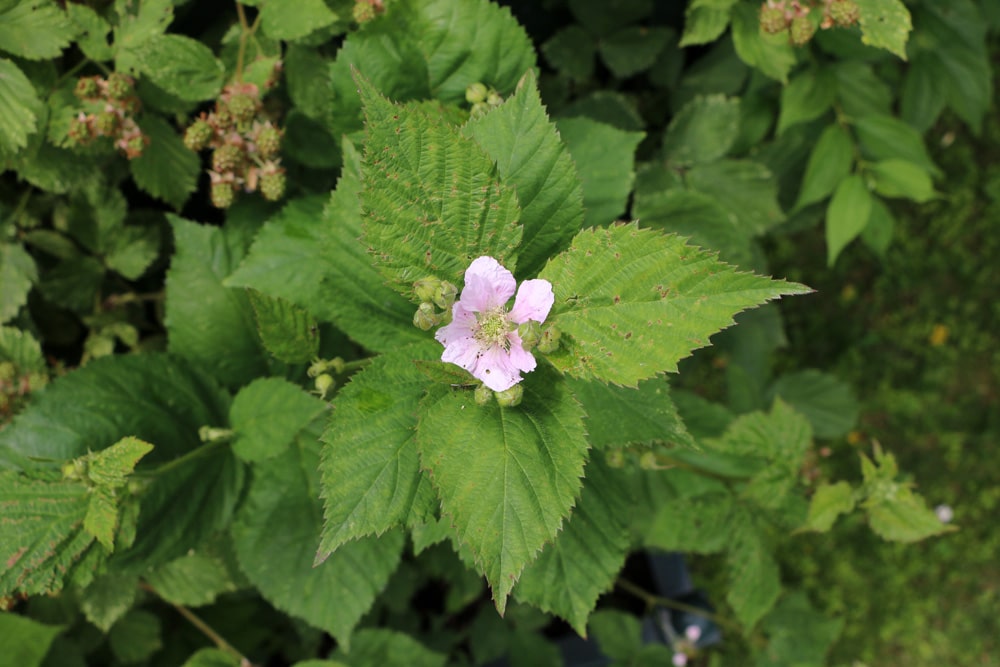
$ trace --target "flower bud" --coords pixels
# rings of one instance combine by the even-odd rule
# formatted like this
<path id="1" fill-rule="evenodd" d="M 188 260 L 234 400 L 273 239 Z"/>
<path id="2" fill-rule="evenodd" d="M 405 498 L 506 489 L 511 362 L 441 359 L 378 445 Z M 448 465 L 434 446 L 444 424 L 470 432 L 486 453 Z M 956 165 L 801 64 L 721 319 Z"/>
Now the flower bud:
<path id="1" fill-rule="evenodd" d="M 504 391 L 494 392 L 498 403 L 501 407 L 515 407 L 520 404 L 523 397 L 523 389 L 521 384 L 516 384 Z"/>
<path id="2" fill-rule="evenodd" d="M 222 428 L 206 426 L 199 427 L 198 435 L 201 441 L 205 443 L 219 442 L 229 440 L 234 434 L 233 430 Z"/>
<path id="3" fill-rule="evenodd" d="M 429 302 L 422 302 L 415 313 L 413 319 L 414 326 L 426 332 L 440 322 L 440 318 L 436 312 L 433 304 Z"/>
<path id="4" fill-rule="evenodd" d="M 537 346 L 537 350 L 543 354 L 548 354 L 557 350 L 559 346 L 559 342 L 561 337 L 561 333 L 559 329 L 552 325 L 543 330 L 542 334 Z"/>
<path id="5" fill-rule="evenodd" d="M 528 320 L 518 326 L 517 332 L 522 342 L 522 346 L 525 351 L 530 351 L 536 347 L 541 339 L 542 335 L 542 324 L 533 320 Z"/>
<path id="6" fill-rule="evenodd" d="M 87 471 L 87 462 L 83 458 L 65 462 L 61 468 L 63 478 L 67 480 L 80 480 L 85 479 Z"/>
<path id="7" fill-rule="evenodd" d="M 503 99 L 495 90 L 491 90 L 487 96 L 486 102 L 490 107 L 494 107 L 498 106 L 503 103 Z"/>
<path id="8" fill-rule="evenodd" d="M 315 378 L 314 382 L 316 393 L 318 393 L 321 399 L 325 399 L 326 395 L 335 385 L 335 381 L 331 375 L 324 373 Z"/>
<path id="9" fill-rule="evenodd" d="M 625 461 L 625 457 L 624 452 L 620 449 L 614 449 L 607 452 L 605 456 L 605 460 L 608 466 L 614 468 L 623 468 Z"/>
<path id="10" fill-rule="evenodd" d="M 483 384 L 477 387 L 474 393 L 474 398 L 477 405 L 484 406 L 488 405 L 493 400 L 494 392 Z"/>
<path id="11" fill-rule="evenodd" d="M 648 451 L 640 455 L 639 466 L 645 470 L 656 470 L 660 468 L 658 461 L 654 452 Z"/>
<path id="12" fill-rule="evenodd" d="M 436 291 L 441 286 L 441 281 L 433 277 L 427 277 L 413 283 L 413 287 L 414 295 L 422 302 L 432 302 Z"/>
<path id="13" fill-rule="evenodd" d="M 468 86 L 465 93 L 466 100 L 471 104 L 485 102 L 488 96 L 489 92 L 486 86 L 479 81 Z"/>
<path id="14" fill-rule="evenodd" d="M 458 292 L 457 287 L 453 284 L 447 281 L 441 281 L 434 292 L 433 301 L 437 306 L 444 310 L 449 310 L 453 304 L 457 296 Z"/>

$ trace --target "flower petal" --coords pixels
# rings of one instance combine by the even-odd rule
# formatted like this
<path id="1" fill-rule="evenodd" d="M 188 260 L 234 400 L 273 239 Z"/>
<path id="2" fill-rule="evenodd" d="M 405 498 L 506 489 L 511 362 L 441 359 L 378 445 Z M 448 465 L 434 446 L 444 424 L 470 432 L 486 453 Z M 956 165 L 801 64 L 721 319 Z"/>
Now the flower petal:
<path id="1" fill-rule="evenodd" d="M 554 295 L 551 283 L 543 279 L 535 279 L 522 282 L 518 290 L 514 305 L 510 313 L 511 320 L 519 324 L 532 320 L 539 322 L 544 322 L 554 302 Z"/>
<path id="2" fill-rule="evenodd" d="M 447 347 L 452 342 L 464 338 L 473 336 L 478 324 L 475 314 L 470 310 L 464 307 L 461 302 L 457 302 L 453 305 L 452 318 L 452 322 L 438 329 L 435 333 L 435 339 Z"/>
<path id="3" fill-rule="evenodd" d="M 522 380 L 519 370 L 513 364 L 510 355 L 498 345 L 486 349 L 481 352 L 476 366 L 471 371 L 474 376 L 482 381 L 489 388 L 495 391 L 505 391 Z"/>
<path id="4" fill-rule="evenodd" d="M 475 374 L 474 370 L 479 362 L 481 347 L 478 341 L 471 337 L 454 339 L 443 351 L 441 359 L 443 362 L 455 364 Z"/>
<path id="5" fill-rule="evenodd" d="M 509 355 L 511 364 L 521 372 L 529 372 L 534 370 L 537 364 L 533 355 L 529 352 L 524 350 L 522 340 L 516 332 L 512 332 L 507 336 L 510 343 Z"/>
<path id="6" fill-rule="evenodd" d="M 494 258 L 487 256 L 482 256 L 473 261 L 465 273 L 465 284 L 460 299 L 461 303 L 470 310 L 480 312 L 491 310 L 505 304 L 515 292 L 516 282 L 511 272 L 502 266 Z"/>

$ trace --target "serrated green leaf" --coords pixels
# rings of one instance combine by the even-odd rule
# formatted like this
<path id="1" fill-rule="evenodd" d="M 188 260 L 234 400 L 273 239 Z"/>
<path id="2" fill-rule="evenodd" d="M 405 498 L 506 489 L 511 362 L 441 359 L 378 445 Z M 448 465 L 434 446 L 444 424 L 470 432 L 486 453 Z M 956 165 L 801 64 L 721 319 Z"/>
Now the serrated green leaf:
<path id="1" fill-rule="evenodd" d="M 271 458 L 283 452 L 297 436 L 327 410 L 326 404 L 319 399 L 306 393 L 302 388 L 281 378 L 257 378 L 237 393 L 230 409 L 230 422 L 236 438 L 232 445 L 234 453 L 244 461 L 257 462 Z"/>
<path id="2" fill-rule="evenodd" d="M 137 71 L 163 90 L 183 100 L 195 102 L 214 98 L 218 94 L 223 82 L 224 68 L 208 46 L 192 38 L 176 34 L 156 35 L 138 46 L 131 58 Z"/>
<path id="3" fill-rule="evenodd" d="M 870 64 L 854 60 L 848 60 L 832 65 L 837 81 L 838 101 L 848 119 L 872 115 L 889 114 L 896 94 L 883 79 L 878 76 Z"/>
<path id="4" fill-rule="evenodd" d="M 670 397 L 668 382 L 659 377 L 639 383 L 637 390 L 575 379 L 568 379 L 568 383 L 573 394 L 581 404 L 587 416 L 588 440 L 593 448 L 623 447 L 632 444 L 666 443 L 673 446 L 695 447 L 694 440 L 687 431 Z"/>
<path id="5" fill-rule="evenodd" d="M 587 466 L 584 486 L 573 513 L 556 538 L 543 548 L 537 559 L 525 567 L 513 592 L 516 598 L 567 620 L 580 636 L 585 636 L 588 618 L 600 595 L 611 588 L 625 561 L 630 541 L 626 523 L 632 502 L 627 476 L 597 460 L 591 460 Z"/>
<path id="6" fill-rule="evenodd" d="M 729 25 L 731 10 L 738 0 L 692 0 L 686 9 L 684 31 L 679 46 L 684 47 L 712 42 L 716 40 L 725 30 Z"/>
<path id="7" fill-rule="evenodd" d="M 423 469 L 427 470 L 440 498 L 442 512 L 451 517 L 457 540 L 469 548 L 492 588 L 494 601 L 502 615 L 507 598 L 523 568 L 536 557 L 538 550 L 555 535 L 577 499 L 588 448 L 583 425 L 583 413 L 565 384 L 541 367 L 524 384 L 524 399 L 518 408 L 504 409 L 494 402 L 487 406 L 477 406 L 469 390 L 453 390 L 439 385 L 428 388 L 416 434 Z"/>
<path id="8" fill-rule="evenodd" d="M 938 177 L 944 175 L 931 159 L 920 134 L 903 121 L 889 115 L 875 114 L 854 119 L 853 124 L 861 149 L 866 156 L 874 160 L 897 159 L 906 160 L 919 166 L 933 176 Z"/>
<path id="9" fill-rule="evenodd" d="M 166 310 L 165 321 L 168 333 L 168 349 L 177 355 L 191 360 L 229 386 L 240 386 L 259 376 L 267 375 L 267 356 L 257 335 L 252 308 L 245 291 L 226 287 L 223 282 L 239 263 L 245 252 L 242 240 L 218 227 L 204 226 L 172 215 L 168 217 L 174 232 L 176 249 L 166 280 Z"/>
<path id="10" fill-rule="evenodd" d="M 0 323 L 6 322 L 16 316 L 21 307 L 27 303 L 27 297 L 33 283 L 38 280 L 37 268 L 33 259 L 20 244 L 12 244 L 0 243 L 0 282 L 4 286 L 0 293 Z"/>
<path id="11" fill-rule="evenodd" d="M 0 653 L 9 664 L 21 667 L 40 667 L 54 639 L 63 631 L 64 627 L 46 625 L 21 615 L 10 613 L 0 613 Z"/>
<path id="12" fill-rule="evenodd" d="M 845 622 L 844 618 L 830 618 L 814 610 L 804 592 L 797 591 L 784 596 L 762 623 L 762 630 L 768 637 L 767 648 L 756 662 L 754 667 L 783 667 L 787 665 L 795 665 L 801 667 L 819 667 L 827 663 L 826 654 L 828 650 L 841 633 Z"/>
<path id="13" fill-rule="evenodd" d="M 291 41 L 302 38 L 317 30 L 330 25 L 338 19 L 338 15 L 331 11 L 323 0 L 298 0 L 294 3 L 276 2 L 272 0 L 262 3 L 260 10 L 261 27 L 265 34 L 273 39 Z"/>
<path id="14" fill-rule="evenodd" d="M 198 429 L 204 425 L 224 425 L 228 411 L 228 396 L 206 375 L 182 360 L 161 354 L 149 353 L 138 356 L 116 356 L 94 360 L 83 367 L 55 380 L 0 435 L 0 460 L 7 460 L 16 465 L 31 465 L 29 458 L 56 460 L 71 459 L 130 435 L 158 444 L 145 463 L 162 462 L 183 454 L 199 444 Z"/>
<path id="15" fill-rule="evenodd" d="M 636 148 L 645 136 L 644 132 L 629 132 L 582 117 L 560 119 L 557 124 L 561 136 L 576 166 L 583 187 L 584 225 L 604 225 L 614 220 L 625 212 L 628 196 L 631 191 L 635 176 L 634 161 Z"/>
<path id="16" fill-rule="evenodd" d="M 173 604 L 194 607 L 210 604 L 221 594 L 237 590 L 238 586 L 222 558 L 203 552 L 192 552 L 158 567 L 144 574 L 144 579 L 155 591 L 159 597 Z"/>
<path id="17" fill-rule="evenodd" d="M 942 72 L 940 62 L 931 54 L 919 53 L 912 58 L 904 76 L 900 98 L 900 117 L 920 133 L 926 133 L 934 124 L 948 102 L 949 77 Z"/>
<path id="18" fill-rule="evenodd" d="M 331 73 L 331 61 L 324 57 L 313 48 L 290 44 L 285 52 L 283 60 L 283 76 L 288 94 L 297 110 L 316 120 L 322 120 L 331 115 L 334 101 L 331 88 L 329 84 Z"/>
<path id="19" fill-rule="evenodd" d="M 5 2 L 0 11 L 0 50 L 31 60 L 57 58 L 76 36 L 76 29 L 59 6 L 49 0 L 19 0 Z"/>
<path id="20" fill-rule="evenodd" d="M 643 538 L 644 544 L 668 551 L 678 551 L 700 553 L 715 553 L 724 550 L 732 536 L 733 526 L 734 499 L 729 493 L 711 493 L 691 498 L 677 498 L 662 504 Z"/>
<path id="21" fill-rule="evenodd" d="M 890 159 L 877 162 L 870 167 L 870 172 L 874 180 L 876 192 L 886 197 L 900 197 L 909 199 L 918 203 L 923 203 L 932 199 L 936 196 L 930 175 L 921 167 L 906 160 L 898 159 Z"/>
<path id="22" fill-rule="evenodd" d="M 781 592 L 780 570 L 754 523 L 753 517 L 741 512 L 734 519 L 735 531 L 729 536 L 730 548 L 727 556 L 729 587 L 726 597 L 740 623 L 749 631 L 773 607 Z"/>
<path id="23" fill-rule="evenodd" d="M 787 82 L 789 73 L 796 62 L 796 55 L 786 35 L 782 34 L 768 34 L 760 29 L 759 16 L 759 7 L 751 3 L 740 2 L 733 7 L 731 19 L 733 44 L 737 54 L 744 63 L 759 70 L 766 75 L 783 83 Z"/>
<path id="24" fill-rule="evenodd" d="M 413 361 L 440 357 L 440 345 L 428 341 L 377 357 L 368 368 L 356 375 L 334 400 L 332 417 L 323 436 L 325 446 L 320 467 L 325 520 L 318 556 L 324 557 L 352 539 L 367 535 L 378 535 L 395 526 L 427 520 L 437 507 L 436 499 L 422 476 L 414 432 L 420 399 L 430 382 Z"/>
<path id="25" fill-rule="evenodd" d="M 37 126 L 38 111 L 42 105 L 31 82 L 13 62 L 4 58 L 0 58 L 0 157 L 5 153 L 13 155 L 28 144 L 28 136 L 34 132 Z"/>
<path id="26" fill-rule="evenodd" d="M 321 320 L 333 322 L 355 340 L 374 351 L 383 351 L 427 338 L 412 325 L 414 307 L 385 284 L 361 242 L 360 167 L 360 156 L 351 143 L 345 143 L 345 166 L 337 187 L 324 210 L 319 198 L 296 200 L 288 204 L 277 217 L 269 221 L 258 234 L 247 258 L 225 282 L 227 286 L 251 287 L 271 296 L 285 299 L 301 306 Z"/>
<path id="27" fill-rule="evenodd" d="M 157 227 L 131 225 L 123 227 L 108 235 L 106 252 L 104 262 L 107 268 L 116 272 L 130 280 L 138 280 L 155 260 L 159 256 L 160 231 Z"/>
<path id="28" fill-rule="evenodd" d="M 884 257 L 892 241 L 895 227 L 895 218 L 884 202 L 878 198 L 873 198 L 873 207 L 867 224 L 861 235 L 863 242 L 879 256 Z"/>
<path id="29" fill-rule="evenodd" d="M 140 127 L 149 140 L 141 155 L 129 161 L 130 172 L 138 187 L 153 196 L 167 202 L 176 209 L 180 209 L 190 194 L 196 190 L 200 164 L 197 154 L 187 148 L 176 130 L 158 116 L 146 114 L 139 123 Z"/>
<path id="30" fill-rule="evenodd" d="M 754 235 L 762 234 L 785 219 L 778 200 L 778 181 L 770 170 L 763 164 L 749 160 L 722 159 L 711 163 L 696 165 L 686 173 L 686 183 L 689 188 L 714 198 L 728 211 L 735 224 L 742 230 Z"/>
<path id="31" fill-rule="evenodd" d="M 113 625 L 108 634 L 109 645 L 115 657 L 124 664 L 143 662 L 163 647 L 161 635 L 161 624 L 158 616 L 148 611 L 142 610 L 132 610 Z"/>
<path id="32" fill-rule="evenodd" d="M 107 448 L 87 456 L 87 475 L 94 484 L 114 489 L 123 486 L 140 459 L 153 450 L 154 446 L 135 437 L 130 436 L 124 438 Z"/>
<path id="33" fill-rule="evenodd" d="M 38 287 L 40 292 L 51 302 L 81 315 L 92 312 L 95 306 L 97 295 L 104 277 L 105 271 L 99 260 L 90 256 L 81 256 L 61 262 L 42 275 Z"/>
<path id="34" fill-rule="evenodd" d="M 359 631 L 353 636 L 349 654 L 345 648 L 339 648 L 330 657 L 343 661 L 319 665 L 315 667 L 337 667 L 342 664 L 354 667 L 375 667 L 393 665 L 406 665 L 410 667 L 445 667 L 447 656 L 431 650 L 407 634 L 389 629 L 367 628 Z M 301 667 L 314 667 L 310 664 Z"/>
<path id="35" fill-rule="evenodd" d="M 817 487 L 810 501 L 809 512 L 806 521 L 799 530 L 806 531 L 826 532 L 830 530 L 839 515 L 849 512 L 855 507 L 854 492 L 849 483 L 842 481 L 834 484 L 824 483 Z"/>
<path id="36" fill-rule="evenodd" d="M 115 70 L 124 71 L 131 69 L 134 64 L 135 55 L 146 42 L 164 33 L 167 27 L 173 19 L 173 0 L 142 0 L 135 2 L 116 0 L 116 10 L 118 14 L 118 21 L 114 31 Z"/>
<path id="37" fill-rule="evenodd" d="M 367 123 L 366 160 L 362 163 L 364 228 L 365 238 L 377 258 L 376 265 L 402 295 L 411 296 L 413 282 L 431 276 L 457 283 L 474 257 L 490 255 L 509 268 L 514 268 L 516 249 L 521 240 L 523 229 L 518 223 L 521 211 L 514 190 L 500 184 L 494 162 L 472 141 L 463 137 L 456 128 L 415 108 L 391 103 L 362 78 L 358 78 Z"/>
<path id="38" fill-rule="evenodd" d="M 241 659 L 229 652 L 216 648 L 204 648 L 197 651 L 193 654 L 183 663 L 182 667 L 240 667 L 241 663 Z"/>
<path id="39" fill-rule="evenodd" d="M 46 364 L 40 345 L 30 332 L 24 331 L 11 327 L 0 326 L 0 362 L 11 362 L 19 372 L 23 374 L 34 372 L 41 372 L 45 370 Z"/>
<path id="40" fill-rule="evenodd" d="M 594 379 L 632 386 L 661 372 L 675 371 L 677 361 L 708 342 L 708 336 L 732 324 L 732 315 L 782 295 L 807 292 L 807 287 L 738 272 L 678 239 L 630 224 L 584 231 L 576 237 L 570 249 L 551 260 L 539 276 L 552 283 L 556 298 L 549 320 L 562 331 L 561 348 L 547 357 L 561 371 L 583 379 Z"/>
<path id="41" fill-rule="evenodd" d="M 849 176 L 854 158 L 853 153 L 853 140 L 849 132 L 839 122 L 828 126 L 820 136 L 810 154 L 795 208 L 798 209 L 819 201 L 830 195 L 845 178 Z"/>
<path id="42" fill-rule="evenodd" d="M 88 621 L 97 627 L 106 634 L 111 626 L 132 607 L 136 599 L 138 591 L 138 576 L 124 576 L 114 573 L 101 576 L 95 579 L 85 588 L 78 593 L 80 607 Z"/>
<path id="43" fill-rule="evenodd" d="M 253 309 L 258 333 L 264 346 L 276 359 L 289 363 L 304 363 L 316 357 L 318 353 L 320 340 L 317 322 L 306 310 L 280 297 L 270 297 L 254 289 L 247 289 L 247 295 Z"/>
<path id="44" fill-rule="evenodd" d="M 518 252 L 519 274 L 526 276 L 535 275 L 547 258 L 565 247 L 584 221 L 584 202 L 580 181 L 574 163 L 542 106 L 533 74 L 529 72 L 519 86 L 515 94 L 489 113 L 472 119 L 463 127 L 463 134 L 473 139 L 495 162 L 502 182 L 515 188 L 521 209 L 520 223 L 523 227 L 523 243 Z"/>
<path id="45" fill-rule="evenodd" d="M 617 661 L 628 662 L 641 649 L 642 645 L 641 635 L 642 629 L 639 618 L 632 614 L 612 609 L 601 609 L 591 615 L 588 622 L 589 634 L 600 647 L 603 654 Z"/>
<path id="46" fill-rule="evenodd" d="M 831 267 L 843 249 L 861 233 L 868 221 L 871 212 L 873 198 L 861 176 L 855 173 L 845 178 L 839 183 L 827 208 L 826 223 L 826 236 L 828 263 Z"/>
<path id="47" fill-rule="evenodd" d="M 114 538 L 118 521 L 118 508 L 115 491 L 108 488 L 96 487 L 90 489 L 87 508 L 83 524 L 84 530 L 93 535 L 108 552 L 114 551 Z"/>
<path id="48" fill-rule="evenodd" d="M 568 4 L 573 17 L 592 33 L 599 36 L 605 35 L 625 26 L 638 22 L 652 13 L 653 9 L 653 0 L 617 0 L 612 3 L 605 2 L 598 0 L 569 0 Z"/>
<path id="49" fill-rule="evenodd" d="M 770 395 L 779 397 L 808 419 L 816 436 L 820 438 L 835 438 L 844 436 L 854 428 L 858 417 L 859 405 L 850 386 L 835 376 L 808 369 L 803 371 L 782 375 L 772 386 L 769 391 Z"/>
<path id="50" fill-rule="evenodd" d="M 789 127 L 795 124 L 810 121 L 823 115 L 832 105 L 837 95 L 836 81 L 832 71 L 826 68 L 810 68 L 799 73 L 782 89 L 780 110 L 776 133 L 781 134 Z"/>
<path id="51" fill-rule="evenodd" d="M 113 59 L 114 51 L 108 43 L 107 37 L 111 30 L 110 24 L 92 8 L 88 6 L 74 3 L 66 3 L 66 10 L 78 33 L 77 44 L 82 52 L 90 59 L 96 61 L 107 61 Z"/>
<path id="52" fill-rule="evenodd" d="M 678 166 L 688 166 L 701 163 L 711 162 L 725 155 L 738 135 L 740 114 L 739 99 L 728 99 L 723 95 L 697 96 L 685 105 L 671 120 L 663 140 L 663 154 L 667 161 Z"/>
<path id="53" fill-rule="evenodd" d="M 140 572 L 174 560 L 194 549 L 201 547 L 212 535 L 228 526 L 235 510 L 241 500 L 246 474 L 245 468 L 228 449 L 216 444 L 205 445 L 199 454 L 171 464 L 160 472 L 149 482 L 140 499 L 140 512 L 135 543 L 127 550 L 120 550 L 112 562 L 121 572 Z"/>
<path id="54" fill-rule="evenodd" d="M 87 488 L 83 484 L 67 481 L 51 482 L 29 479 L 13 471 L 1 471 L 0 476 L 0 509 L 4 518 L 0 525 L 0 561 L 6 565 L 0 572 L 0 595 L 19 593 L 30 595 L 51 593 L 61 589 L 66 570 L 92 546 L 95 537 L 83 530 L 83 523 L 87 510 Z"/>
<path id="55" fill-rule="evenodd" d="M 319 447 L 317 441 L 301 441 L 278 457 L 256 467 L 250 490 L 232 529 L 237 556 L 242 569 L 264 597 L 278 608 L 332 634 L 344 647 L 349 645 L 353 628 L 367 611 L 398 565 L 405 539 L 401 530 L 389 532 L 378 538 L 362 538 L 343 545 L 321 564 L 314 567 L 313 563 L 322 525 L 322 507 L 319 500 Z"/>
<path id="56" fill-rule="evenodd" d="M 912 25 L 910 13 L 901 0 L 855 0 L 860 12 L 859 20 L 862 36 L 862 42 L 867 45 L 888 50 L 906 61 L 906 44 Z"/>
<path id="57" fill-rule="evenodd" d="M 541 49 L 550 65 L 562 74 L 574 80 L 581 82 L 588 80 L 593 75 L 595 63 L 596 47 L 595 38 L 583 28 L 574 24 L 563 28 L 557 32 L 542 45 Z"/>
<path id="58" fill-rule="evenodd" d="M 627 26 L 603 37 L 598 41 L 598 50 L 604 62 L 615 76 L 622 79 L 627 78 L 650 68 L 667 45 L 671 30 L 665 27 Z"/>
<path id="59" fill-rule="evenodd" d="M 898 466 L 892 454 L 882 452 L 880 448 L 876 448 L 874 462 L 862 454 L 861 462 L 864 481 L 860 490 L 864 497 L 862 505 L 866 512 L 871 529 L 886 540 L 908 543 L 918 541 L 928 537 L 956 530 L 956 526 L 943 523 L 927 505 L 921 496 L 913 492 L 908 483 L 897 482 Z"/>

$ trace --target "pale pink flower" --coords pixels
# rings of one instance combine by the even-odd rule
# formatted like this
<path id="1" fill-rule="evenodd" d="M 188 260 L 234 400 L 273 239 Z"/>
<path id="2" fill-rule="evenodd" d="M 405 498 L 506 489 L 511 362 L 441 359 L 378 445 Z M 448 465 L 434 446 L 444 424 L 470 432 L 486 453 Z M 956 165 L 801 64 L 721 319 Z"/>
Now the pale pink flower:
<path id="1" fill-rule="evenodd" d="M 512 308 L 508 312 L 506 305 L 517 287 L 513 274 L 491 257 L 483 256 L 473 261 L 465 273 L 465 284 L 459 299 L 452 306 L 452 322 L 436 331 L 435 338 L 445 346 L 441 360 L 463 367 L 493 391 L 507 390 L 522 380 L 521 373 L 533 371 L 537 364 L 532 354 L 525 350 L 516 329 L 518 325 L 530 320 L 543 323 L 555 301 L 551 283 L 541 279 L 528 280 L 521 283 Z"/>

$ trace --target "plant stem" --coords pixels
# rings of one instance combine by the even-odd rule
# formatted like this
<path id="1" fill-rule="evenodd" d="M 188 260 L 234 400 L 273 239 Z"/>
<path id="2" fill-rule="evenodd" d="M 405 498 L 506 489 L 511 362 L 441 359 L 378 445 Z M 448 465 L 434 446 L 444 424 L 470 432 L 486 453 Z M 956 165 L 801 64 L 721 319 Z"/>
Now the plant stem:
<path id="1" fill-rule="evenodd" d="M 252 25 L 248 23 L 244 7 L 240 2 L 236 2 L 236 9 L 241 30 L 237 57 L 235 77 L 237 82 L 242 82 L 244 68 L 247 39 L 254 35 L 260 23 L 261 16 L 259 11 Z"/>
<path id="2" fill-rule="evenodd" d="M 252 667 L 253 663 L 229 643 L 210 626 L 191 611 L 182 605 L 174 603 L 170 603 L 180 614 L 207 637 L 221 650 L 231 655 L 240 660 L 241 667 Z M 155 589 L 147 583 L 140 581 L 140 588 L 161 598 Z"/>
<path id="3" fill-rule="evenodd" d="M 660 606 L 701 616 L 721 625 L 742 633 L 742 629 L 740 625 L 729 619 L 710 612 L 699 607 L 656 595 L 625 579 L 619 578 L 616 583 L 621 588 L 643 600 L 648 608 Z"/>
<path id="4" fill-rule="evenodd" d="M 220 441 L 212 441 L 204 444 L 177 458 L 171 460 L 156 468 L 149 470 L 137 470 L 132 475 L 136 477 L 156 477 L 175 468 L 185 464 L 192 460 L 202 457 L 210 453 L 215 449 L 227 443 Z"/>

